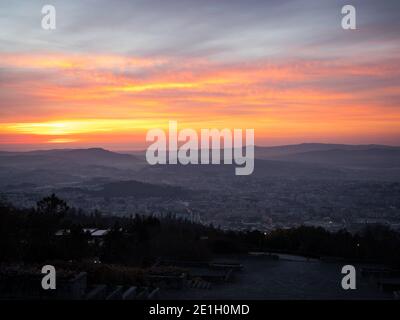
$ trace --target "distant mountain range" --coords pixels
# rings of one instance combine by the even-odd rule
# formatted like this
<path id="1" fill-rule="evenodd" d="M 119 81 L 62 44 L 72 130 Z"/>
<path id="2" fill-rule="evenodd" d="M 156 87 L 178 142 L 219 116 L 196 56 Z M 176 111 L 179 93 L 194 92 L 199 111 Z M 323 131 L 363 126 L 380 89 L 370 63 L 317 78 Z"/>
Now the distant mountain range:
<path id="1" fill-rule="evenodd" d="M 309 152 L 316 151 L 342 150 L 359 150 L 382 149 L 395 149 L 400 150 L 400 147 L 374 144 L 360 145 L 337 144 L 315 143 L 304 143 L 300 144 L 287 145 L 268 147 L 256 146 L 255 151 L 258 158 L 272 157 L 281 156 L 292 154 Z"/>
<path id="2" fill-rule="evenodd" d="M 338 167 L 359 168 L 400 168 L 400 147 L 387 146 L 383 145 L 354 145 L 332 144 L 305 143 L 305 144 L 271 147 L 255 147 L 255 157 L 258 159 L 271 159 L 297 162 L 314 163 Z"/>
<path id="3" fill-rule="evenodd" d="M 268 147 L 255 146 L 255 158 L 259 160 L 267 160 L 309 163 L 325 165 L 337 167 L 354 168 L 400 168 L 400 147 L 373 144 L 367 145 L 326 144 L 320 143 L 304 143 L 302 144 L 288 145 Z M 137 151 L 129 153 L 135 155 L 139 158 L 144 158 L 144 151 L 140 152 Z M 221 159 L 223 159 L 223 152 L 221 149 Z"/>
<path id="4" fill-rule="evenodd" d="M 133 162 L 138 161 L 138 158 L 133 155 L 117 153 L 100 148 L 91 148 L 87 149 L 63 149 L 45 150 L 22 152 L 10 152 L 0 151 L 0 165 L 13 165 L 26 164 L 28 160 L 33 165 L 47 164 L 50 162 L 60 163 L 65 162 L 74 162 L 81 165 L 87 164 L 96 165 L 106 165 L 111 164 L 121 166 L 132 165 Z"/>
<path id="5" fill-rule="evenodd" d="M 14 189 L 49 185 L 59 187 L 68 186 L 75 183 L 85 183 L 94 179 L 105 179 L 111 182 L 134 180 L 158 184 L 162 183 L 180 185 L 187 187 L 196 184 L 199 180 L 209 179 L 210 183 L 217 177 L 224 179 L 235 179 L 233 165 L 164 165 L 150 166 L 145 162 L 144 152 L 124 153 L 114 152 L 99 148 L 89 149 L 60 149 L 40 151 L 18 152 L 10 152 L 0 151 L 0 187 Z M 380 145 L 353 145 L 307 143 L 303 144 L 272 147 L 255 147 L 255 172 L 247 178 L 277 178 L 348 179 L 400 180 L 400 147 L 395 147 Z M 153 190 L 157 193 L 161 190 Z"/>
<path id="6" fill-rule="evenodd" d="M 20 156 L 41 157 L 49 157 L 83 161 L 87 162 L 100 161 L 130 161 L 144 155 L 145 151 L 129 151 L 119 152 L 111 151 L 101 148 L 88 148 L 86 149 L 61 149 L 39 150 L 20 152 L 0 151 L 0 158 L 5 157 L 16 157 Z M 257 159 L 270 159 L 289 155 L 300 154 L 319 151 L 319 152 L 336 150 L 347 151 L 362 151 L 367 152 L 371 150 L 388 151 L 386 150 L 396 151 L 400 151 L 400 146 L 391 146 L 374 144 L 364 145 L 331 144 L 317 143 L 303 143 L 301 144 L 287 145 L 267 147 L 261 146 L 255 146 L 255 154 Z"/>

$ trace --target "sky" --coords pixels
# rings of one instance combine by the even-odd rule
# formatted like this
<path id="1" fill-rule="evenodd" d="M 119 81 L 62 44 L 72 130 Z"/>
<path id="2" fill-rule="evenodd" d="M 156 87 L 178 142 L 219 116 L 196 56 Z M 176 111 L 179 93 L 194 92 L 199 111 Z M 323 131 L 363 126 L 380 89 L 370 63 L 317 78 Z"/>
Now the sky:
<path id="1" fill-rule="evenodd" d="M 169 120 L 177 120 L 180 128 L 254 129 L 256 145 L 273 145 L 312 142 L 363 144 L 374 143 L 400 145 L 400 1 L 351 0 L 351 4 L 356 8 L 357 30 L 344 30 L 341 26 L 341 9 L 348 1 L 324 0 L 245 0 L 192 0 L 96 1 L 92 0 L 46 1 L 0 1 L 0 150 L 19 150 L 82 147 L 103 147 L 116 150 L 131 150 L 144 148 L 146 131 L 153 128 L 167 128 Z M 56 7 L 56 30 L 41 29 L 41 9 L 45 3 Z"/>

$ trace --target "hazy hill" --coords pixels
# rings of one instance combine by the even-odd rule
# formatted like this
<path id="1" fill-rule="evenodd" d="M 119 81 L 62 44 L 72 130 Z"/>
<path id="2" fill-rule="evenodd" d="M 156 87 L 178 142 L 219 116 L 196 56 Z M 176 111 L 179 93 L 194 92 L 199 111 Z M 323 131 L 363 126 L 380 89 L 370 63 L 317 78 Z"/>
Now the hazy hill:
<path id="1" fill-rule="evenodd" d="M 0 152 L 0 165 L 9 165 L 14 166 L 31 164 L 32 165 L 44 165 L 61 163 L 59 164 L 74 162 L 81 165 L 87 164 L 98 165 L 127 166 L 131 166 L 138 161 L 138 158 L 132 155 L 116 153 L 100 148 L 92 148 L 88 149 L 64 149 L 46 150 L 23 152 Z"/>
<path id="2" fill-rule="evenodd" d="M 235 180 L 242 179 L 265 178 L 306 179 L 338 179 L 347 177 L 347 172 L 338 168 L 332 168 L 320 165 L 305 163 L 271 160 L 262 160 L 256 159 L 254 166 L 254 174 L 247 176 L 235 176 L 235 171 L 236 165 L 178 165 L 158 165 L 145 167 L 138 173 L 138 177 L 152 182 L 161 181 L 165 183 L 172 183 L 188 186 L 196 187 L 197 183 L 201 181 L 204 182 L 208 180 L 211 188 L 216 180 L 229 182 Z"/>
<path id="3" fill-rule="evenodd" d="M 294 161 L 298 162 L 317 163 L 325 165 L 330 165 L 338 167 L 367 168 L 400 168 L 400 149 L 375 149 L 359 150 L 346 150 L 338 149 L 322 151 L 313 151 L 282 156 L 277 158 L 283 160 Z"/>
<path id="4" fill-rule="evenodd" d="M 143 166 L 143 161 L 138 160 L 135 156 L 113 152 L 99 148 L 93 148 L 91 149 L 66 149 L 24 152 L 0 152 L 0 186 L 6 186 L 10 184 L 30 183 L 40 186 L 78 182 L 96 177 L 106 177 L 118 180 L 134 178 L 136 170 Z"/>
<path id="5" fill-rule="evenodd" d="M 300 144 L 288 145 L 269 147 L 265 147 L 255 146 L 255 157 L 259 159 L 283 158 L 283 156 L 309 152 L 321 151 L 338 150 L 348 151 L 349 150 L 368 150 L 373 149 L 378 150 L 400 150 L 400 147 L 395 147 L 391 146 L 370 144 L 368 145 L 358 145 L 336 144 L 312 143 L 304 143 Z"/>
<path id="6" fill-rule="evenodd" d="M 84 183 L 94 178 L 106 178 L 112 181 L 133 180 L 139 180 L 158 184 L 162 183 L 188 186 L 200 184 L 212 186 L 216 179 L 228 182 L 232 179 L 237 179 L 235 175 L 235 165 L 166 165 L 150 166 L 145 161 L 144 154 L 136 153 L 136 155 L 113 152 L 99 148 L 89 149 L 68 149 L 22 152 L 0 152 L 0 187 L 5 187 L 9 185 L 18 186 L 23 189 L 24 183 L 33 184 L 39 186 L 58 186 L 76 183 Z M 393 147 L 377 145 L 352 145 L 308 143 L 304 144 L 273 147 L 255 147 L 255 166 L 254 173 L 245 179 L 260 178 L 281 178 L 294 179 L 301 178 L 324 179 L 352 179 L 397 180 L 400 175 L 400 147 Z"/>

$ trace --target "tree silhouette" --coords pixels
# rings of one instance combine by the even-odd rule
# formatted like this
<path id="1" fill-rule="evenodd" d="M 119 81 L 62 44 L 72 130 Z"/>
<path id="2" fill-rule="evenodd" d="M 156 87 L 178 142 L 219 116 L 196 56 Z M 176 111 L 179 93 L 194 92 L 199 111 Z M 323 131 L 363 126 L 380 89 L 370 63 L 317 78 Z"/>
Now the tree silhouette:
<path id="1" fill-rule="evenodd" d="M 43 214 L 51 214 L 55 215 L 64 216 L 69 209 L 69 208 L 65 201 L 60 199 L 53 193 L 51 196 L 43 198 L 43 199 L 37 202 L 37 212 Z"/>

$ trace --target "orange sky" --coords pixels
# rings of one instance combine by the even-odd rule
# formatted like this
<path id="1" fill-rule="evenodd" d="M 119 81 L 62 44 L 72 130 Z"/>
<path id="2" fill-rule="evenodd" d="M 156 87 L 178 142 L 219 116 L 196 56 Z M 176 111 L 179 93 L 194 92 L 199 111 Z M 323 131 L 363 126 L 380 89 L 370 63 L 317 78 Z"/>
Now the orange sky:
<path id="1" fill-rule="evenodd" d="M 326 1 L 228 0 L 210 1 L 149 0 L 143 1 L 102 1 L 95 5 L 90 1 L 58 1 L 54 4 L 57 12 L 57 29 L 43 30 L 40 23 L 42 2 L 36 0 L 27 2 L 9 1 L 1 4 L 0 37 L 0 150 L 84 147 L 103 147 L 116 150 L 138 149 L 146 147 L 145 134 L 150 128 L 167 127 L 169 120 L 177 120 L 180 128 L 254 128 L 257 145 L 272 145 L 308 142 L 328 142 L 358 144 L 376 143 L 400 145 L 400 80 L 399 1 L 353 0 L 358 13 L 356 30 L 344 30 L 341 25 L 343 3 L 338 0 Z"/>
<path id="2" fill-rule="evenodd" d="M 399 76 L 399 71 L 392 67 L 400 61 L 387 61 L 376 64 L 342 60 L 327 61 L 321 60 L 306 60 L 270 61 L 261 59 L 245 63 L 220 63 L 199 59 L 187 59 L 179 61 L 165 58 L 146 59 L 120 55 L 32 54 L 0 54 L 0 66 L 9 72 L 10 80 L 2 83 L 2 115 L 0 129 L 0 144 L 5 145 L 9 144 L 88 145 L 117 145 L 125 149 L 143 148 L 145 132 L 154 127 L 167 127 L 169 120 L 177 120 L 180 128 L 255 128 L 257 144 L 273 144 L 310 141 L 361 143 L 381 141 L 394 144 L 400 133 L 400 110 L 389 98 L 399 93 L 399 83 L 389 84 L 384 80 Z"/>

